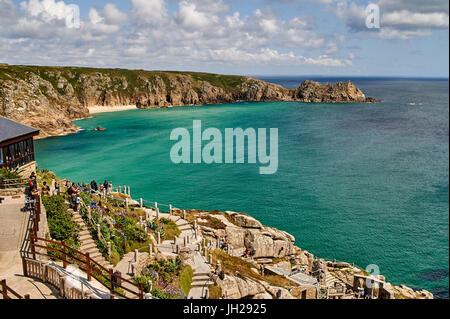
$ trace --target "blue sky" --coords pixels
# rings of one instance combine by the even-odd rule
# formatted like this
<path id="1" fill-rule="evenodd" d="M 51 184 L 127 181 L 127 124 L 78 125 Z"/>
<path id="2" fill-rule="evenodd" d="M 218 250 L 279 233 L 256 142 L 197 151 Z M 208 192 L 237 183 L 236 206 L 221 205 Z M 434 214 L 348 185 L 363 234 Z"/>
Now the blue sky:
<path id="1" fill-rule="evenodd" d="M 171 0 L 96 0 L 92 1 L 22 0 L 0 0 L 0 62 L 15 64 L 61 65 L 169 70 L 186 70 L 233 74 L 262 75 L 328 75 L 448 77 L 449 63 L 449 5 L 447 0 L 372 0 L 380 8 L 380 29 L 369 29 L 366 25 L 366 8 L 370 2 L 357 0 Z M 71 4 L 77 5 L 80 10 L 80 24 L 75 27 L 65 20 L 72 15 Z"/>

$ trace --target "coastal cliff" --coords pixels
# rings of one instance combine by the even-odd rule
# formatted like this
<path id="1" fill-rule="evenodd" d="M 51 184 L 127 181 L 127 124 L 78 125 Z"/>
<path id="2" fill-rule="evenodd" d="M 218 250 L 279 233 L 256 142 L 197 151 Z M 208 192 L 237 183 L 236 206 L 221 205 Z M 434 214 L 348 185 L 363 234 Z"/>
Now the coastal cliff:
<path id="1" fill-rule="evenodd" d="M 4 116 L 39 129 L 41 133 L 39 137 L 54 136 L 77 132 L 78 128 L 71 121 L 91 116 L 88 107 L 95 106 L 110 106 L 135 105 L 139 108 L 160 108 L 173 106 L 230 103 L 241 101 L 261 102 L 266 101 L 334 102 L 338 103 L 361 102 L 377 102 L 377 100 L 369 98 L 351 82 L 341 82 L 334 84 L 322 84 L 312 81 L 304 81 L 298 89 L 289 89 L 257 79 L 243 76 L 234 76 L 187 72 L 169 72 L 134 70 L 63 67 L 23 66 L 0 65 L 0 115 Z"/>

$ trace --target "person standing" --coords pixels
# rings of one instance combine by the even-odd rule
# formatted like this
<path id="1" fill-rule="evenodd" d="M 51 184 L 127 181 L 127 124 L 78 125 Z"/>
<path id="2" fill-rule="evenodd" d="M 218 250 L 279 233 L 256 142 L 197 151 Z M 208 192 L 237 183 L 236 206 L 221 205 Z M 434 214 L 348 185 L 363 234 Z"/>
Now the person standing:
<path id="1" fill-rule="evenodd" d="M 108 194 L 109 183 L 105 180 L 103 184 L 103 185 L 105 196 Z"/>
<path id="2" fill-rule="evenodd" d="M 55 181 L 53 193 L 53 195 L 60 195 L 60 187 L 58 182 L 56 181 Z"/>
<path id="3" fill-rule="evenodd" d="M 76 201 L 75 204 L 76 202 L 75 211 L 78 212 L 79 212 L 81 204 L 81 198 L 78 194 L 76 197 Z"/>

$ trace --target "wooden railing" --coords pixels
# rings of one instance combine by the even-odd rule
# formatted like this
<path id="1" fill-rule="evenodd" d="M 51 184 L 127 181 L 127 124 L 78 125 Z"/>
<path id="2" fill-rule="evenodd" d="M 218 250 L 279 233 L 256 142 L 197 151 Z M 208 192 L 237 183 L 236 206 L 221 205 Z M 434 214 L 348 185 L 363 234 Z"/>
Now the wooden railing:
<path id="1" fill-rule="evenodd" d="M 34 278 L 53 286 L 58 289 L 61 297 L 68 299 L 99 299 L 89 288 L 86 284 L 80 281 L 80 289 L 72 284 L 68 284 L 66 275 L 55 265 L 51 265 L 44 262 L 24 257 L 23 260 L 24 273 L 26 273 L 27 277 Z"/>
<path id="2" fill-rule="evenodd" d="M 45 257 L 54 260 L 62 261 L 64 269 L 69 263 L 74 264 L 87 273 L 87 280 L 91 281 L 93 277 L 110 291 L 111 297 L 117 296 L 121 298 L 130 299 L 143 299 L 144 297 L 142 284 L 137 284 L 114 273 L 113 269 L 107 269 L 91 258 L 88 253 L 85 254 L 70 247 L 63 242 L 59 242 L 41 238 L 31 235 L 30 240 L 31 253 L 35 261 L 37 255 Z M 29 275 L 29 270 L 24 259 L 23 269 L 25 277 Z"/>
<path id="3" fill-rule="evenodd" d="M 1 280 L 0 282 L 1 290 L 1 294 L 4 300 L 5 299 L 30 299 L 30 295 L 28 294 L 22 297 L 21 295 L 16 292 L 11 288 L 7 285 L 6 280 Z"/>
<path id="4" fill-rule="evenodd" d="M 29 184 L 29 180 L 27 179 L 0 179 L 0 189 L 20 188 L 27 187 Z"/>

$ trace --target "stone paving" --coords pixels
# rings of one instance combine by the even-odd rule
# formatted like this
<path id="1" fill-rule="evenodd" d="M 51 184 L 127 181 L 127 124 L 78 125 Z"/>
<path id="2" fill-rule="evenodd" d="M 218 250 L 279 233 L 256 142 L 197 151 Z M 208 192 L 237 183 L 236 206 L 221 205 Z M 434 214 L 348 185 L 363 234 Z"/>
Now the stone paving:
<path id="1" fill-rule="evenodd" d="M 29 294 L 32 299 L 55 299 L 59 298 L 59 292 L 51 286 L 35 280 L 23 276 L 22 261 L 20 251 L 23 244 L 30 213 L 20 211 L 24 207 L 25 199 L 22 195 L 20 198 L 5 197 L 5 201 L 0 206 L 0 279 L 6 279 L 7 285 L 21 295 Z"/>

